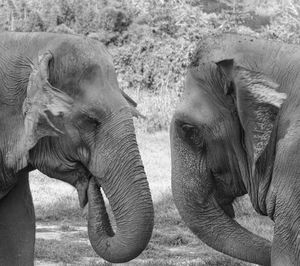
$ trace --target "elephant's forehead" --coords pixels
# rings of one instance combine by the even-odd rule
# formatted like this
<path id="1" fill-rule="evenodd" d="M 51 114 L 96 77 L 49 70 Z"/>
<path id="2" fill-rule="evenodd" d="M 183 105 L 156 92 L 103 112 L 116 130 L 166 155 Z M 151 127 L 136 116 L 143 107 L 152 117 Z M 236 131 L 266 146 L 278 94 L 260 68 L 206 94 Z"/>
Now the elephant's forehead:
<path id="1" fill-rule="evenodd" d="M 122 96 L 120 91 L 113 89 L 111 89 L 110 85 L 106 85 L 108 86 L 101 87 L 95 86 L 91 86 L 87 89 L 85 91 L 82 98 L 78 99 L 87 105 L 100 105 L 105 109 L 120 109 L 125 106 L 127 106 L 127 102 L 126 101 Z"/>
<path id="2" fill-rule="evenodd" d="M 103 77 L 103 75 L 96 75 L 96 77 L 89 79 L 84 79 L 80 82 L 80 86 L 81 92 L 77 97 L 77 101 L 87 106 L 97 106 L 101 107 L 101 109 L 105 110 L 109 110 L 111 111 L 120 109 L 125 106 L 127 106 L 127 102 L 122 96 L 116 80 L 107 77 Z"/>
<path id="3" fill-rule="evenodd" d="M 188 114 L 188 115 L 192 121 L 196 121 L 198 123 L 203 123 L 208 124 L 212 121 L 216 119 L 217 114 L 215 109 L 216 109 L 208 92 L 199 88 L 199 84 L 192 78 L 186 78 L 185 88 L 184 99 L 177 110 L 182 113 Z"/>

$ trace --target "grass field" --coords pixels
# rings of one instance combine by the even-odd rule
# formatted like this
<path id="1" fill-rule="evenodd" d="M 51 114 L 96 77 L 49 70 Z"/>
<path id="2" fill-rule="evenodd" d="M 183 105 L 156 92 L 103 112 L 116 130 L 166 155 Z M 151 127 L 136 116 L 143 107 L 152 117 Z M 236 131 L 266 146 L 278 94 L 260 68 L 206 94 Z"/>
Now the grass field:
<path id="1" fill-rule="evenodd" d="M 168 132 L 164 131 L 151 134 L 139 129 L 137 129 L 137 136 L 140 149 L 151 188 L 155 209 L 155 225 L 152 238 L 147 248 L 139 257 L 125 265 L 200 265 L 248 265 L 217 252 L 208 247 L 195 237 L 186 227 L 181 220 L 172 200 L 170 189 L 170 153 Z M 31 174 L 31 186 L 36 210 L 37 224 L 36 251 L 36 265 L 112 265 L 105 262 L 96 255 L 89 243 L 86 226 L 85 210 L 81 210 L 78 204 L 77 193 L 74 188 L 59 181 L 51 179 L 36 171 Z M 238 221 L 250 230 L 271 239 L 272 231 L 272 224 L 268 220 L 255 214 L 247 198 L 241 198 L 235 205 Z"/>

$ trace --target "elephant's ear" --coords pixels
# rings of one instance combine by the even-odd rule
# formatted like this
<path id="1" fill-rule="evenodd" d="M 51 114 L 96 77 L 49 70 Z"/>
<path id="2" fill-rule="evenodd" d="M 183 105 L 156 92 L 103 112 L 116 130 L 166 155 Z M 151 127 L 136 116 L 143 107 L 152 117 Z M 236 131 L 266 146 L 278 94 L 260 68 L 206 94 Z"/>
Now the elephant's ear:
<path id="1" fill-rule="evenodd" d="M 58 136 L 63 133 L 63 117 L 70 113 L 73 99 L 63 92 L 58 89 L 53 87 L 48 81 L 49 73 L 49 62 L 53 59 L 53 55 L 49 52 L 47 52 L 39 58 L 38 66 L 32 66 L 33 70 L 29 77 L 27 89 L 27 95 L 23 103 L 23 110 L 24 123 L 20 137 L 20 141 L 17 142 L 12 150 L 7 154 L 7 165 L 17 171 L 27 166 L 28 162 L 29 150 L 33 148 L 40 139 L 46 136 Z"/>
<path id="2" fill-rule="evenodd" d="M 227 59 L 226 62 L 218 62 L 218 66 L 221 67 L 226 74 L 233 82 L 234 86 L 234 90 L 239 118 L 245 133 L 245 142 L 248 153 L 252 158 L 254 164 L 261 155 L 269 142 L 276 118 L 280 108 L 286 98 L 286 94 L 278 92 L 277 89 L 279 85 L 264 74 L 252 71 L 239 66 L 234 66 L 233 59 L 229 65 Z"/>
<path id="3" fill-rule="evenodd" d="M 136 108 L 137 107 L 137 103 L 128 95 L 122 90 L 121 89 L 121 93 L 126 100 L 130 106 L 131 108 L 131 112 L 133 116 L 137 118 L 142 117 L 140 118 L 146 119 L 146 117 L 139 112 Z"/>

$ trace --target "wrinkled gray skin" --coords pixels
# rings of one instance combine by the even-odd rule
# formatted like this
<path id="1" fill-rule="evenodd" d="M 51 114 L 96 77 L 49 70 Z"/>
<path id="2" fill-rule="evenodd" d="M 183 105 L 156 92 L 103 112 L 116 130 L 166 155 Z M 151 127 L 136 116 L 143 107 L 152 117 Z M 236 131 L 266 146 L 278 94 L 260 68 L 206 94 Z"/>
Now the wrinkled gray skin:
<path id="1" fill-rule="evenodd" d="M 153 225 L 153 207 L 148 184 L 136 141 L 132 118 L 132 114 L 136 114 L 133 101 L 119 89 L 111 57 L 103 46 L 96 41 L 77 36 L 40 33 L 1 33 L 0 38 L 0 214 L 0 265 L 33 265 L 34 253 L 35 225 L 34 211 L 28 181 L 28 172 L 36 168 L 50 177 L 60 179 L 76 187 L 78 191 L 81 207 L 89 201 L 88 230 L 90 241 L 96 252 L 106 260 L 113 262 L 126 262 L 138 256 L 145 248 L 151 236 Z M 116 232 L 112 230 L 100 190 L 100 185 L 108 198 L 116 220 L 117 227 Z"/>
<path id="2" fill-rule="evenodd" d="M 268 41 L 245 36 L 233 35 L 221 35 L 203 39 L 199 44 L 187 73 L 183 98 L 174 115 L 171 126 L 172 172 L 172 190 L 176 205 L 183 219 L 191 230 L 208 245 L 219 251 L 242 260 L 264 265 L 300 265 L 300 163 L 300 126 L 299 122 L 300 110 L 300 47 L 286 44 L 276 41 Z M 275 223 L 273 243 L 251 233 L 234 221 L 233 200 L 245 193 L 249 194 L 252 204 L 257 212 L 263 215 L 268 215 Z"/>

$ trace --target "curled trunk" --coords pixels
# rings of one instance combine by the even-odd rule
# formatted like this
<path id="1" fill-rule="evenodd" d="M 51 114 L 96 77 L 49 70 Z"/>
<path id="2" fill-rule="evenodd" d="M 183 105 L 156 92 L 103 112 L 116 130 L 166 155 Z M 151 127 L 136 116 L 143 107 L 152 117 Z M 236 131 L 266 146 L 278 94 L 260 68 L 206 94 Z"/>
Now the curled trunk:
<path id="1" fill-rule="evenodd" d="M 172 190 L 175 203 L 182 218 L 190 229 L 205 243 L 218 251 L 239 259 L 250 262 L 263 265 L 270 265 L 270 256 L 271 246 L 270 242 L 252 233 L 238 224 L 236 221 L 227 216 L 218 204 L 214 196 L 214 185 L 209 172 L 206 168 L 205 158 L 196 151 L 191 150 L 188 146 L 184 144 L 172 129 L 171 133 L 172 153 Z"/>
<path id="2" fill-rule="evenodd" d="M 114 143 L 119 149 L 112 162 L 110 162 L 103 179 L 100 173 L 98 176 L 93 173 L 95 177 L 91 179 L 88 190 L 89 206 L 88 231 L 90 241 L 97 254 L 109 262 L 116 263 L 126 262 L 138 256 L 146 247 L 151 237 L 153 226 L 153 206 L 149 187 L 138 150 L 134 134 L 130 134 L 119 143 Z M 112 211 L 116 221 L 116 230 L 114 232 L 111 226 L 100 190 L 100 184 L 107 197 L 111 206 Z"/>

